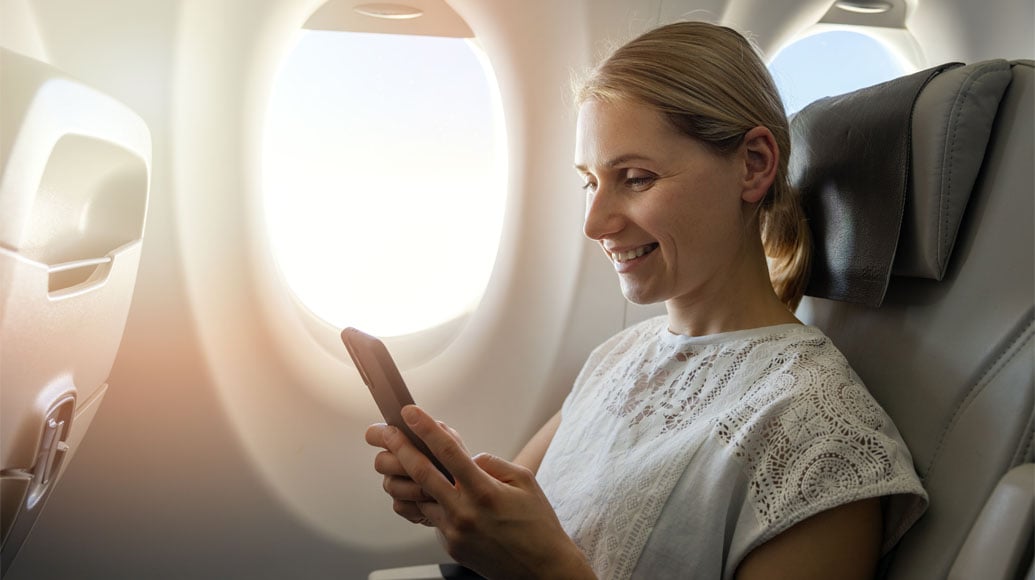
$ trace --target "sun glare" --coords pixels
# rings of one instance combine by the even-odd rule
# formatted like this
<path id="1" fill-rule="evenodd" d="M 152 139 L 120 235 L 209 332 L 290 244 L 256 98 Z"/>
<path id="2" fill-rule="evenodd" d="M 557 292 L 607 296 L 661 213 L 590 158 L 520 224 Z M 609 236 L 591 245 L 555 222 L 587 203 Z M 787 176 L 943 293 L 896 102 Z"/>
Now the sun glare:
<path id="1" fill-rule="evenodd" d="M 438 325 L 471 311 L 481 298 L 491 274 L 502 228 L 506 183 L 506 150 L 501 106 L 493 73 L 477 47 L 464 39 L 314 31 L 306 32 L 280 72 L 267 115 L 264 140 L 264 197 L 267 222 L 277 265 L 290 289 L 311 312 L 336 327 L 354 326 L 382 336 L 404 335 Z"/>

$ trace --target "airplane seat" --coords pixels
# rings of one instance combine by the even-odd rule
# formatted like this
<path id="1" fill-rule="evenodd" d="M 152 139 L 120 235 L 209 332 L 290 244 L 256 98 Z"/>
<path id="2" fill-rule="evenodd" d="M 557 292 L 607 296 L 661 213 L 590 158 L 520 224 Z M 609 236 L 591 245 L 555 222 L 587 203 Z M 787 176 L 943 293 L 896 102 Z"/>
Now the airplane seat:
<path id="1" fill-rule="evenodd" d="M 45 63 L 6 49 L 0 51 L 0 256 L 0 574 L 6 573 L 77 447 L 107 391 L 107 379 L 120 344 L 137 275 L 148 197 L 151 161 L 151 137 L 145 122 L 125 105 Z"/>
<path id="2" fill-rule="evenodd" d="M 791 180 L 802 190 L 815 239 L 814 269 L 798 317 L 823 329 L 839 347 L 903 434 L 929 496 L 928 510 L 881 562 L 881 577 L 893 580 L 1032 578 L 1035 418 L 1035 271 L 1033 156 L 1033 62 L 994 60 L 968 65 L 948 64 L 848 94 L 819 100 L 792 117 Z M 430 566 L 373 572 L 370 580 L 454 577 L 455 570 Z"/>
<path id="3" fill-rule="evenodd" d="M 948 64 L 845 95 L 819 100 L 792 117 L 791 180 L 801 189 L 815 238 L 813 271 L 798 317 L 825 330 L 902 432 L 929 497 L 929 508 L 882 563 L 882 577 L 897 580 L 1032 577 L 1034 469 L 1033 465 L 1035 292 L 1035 254 L 1033 194 L 1033 62 L 994 60 L 967 65 Z"/>

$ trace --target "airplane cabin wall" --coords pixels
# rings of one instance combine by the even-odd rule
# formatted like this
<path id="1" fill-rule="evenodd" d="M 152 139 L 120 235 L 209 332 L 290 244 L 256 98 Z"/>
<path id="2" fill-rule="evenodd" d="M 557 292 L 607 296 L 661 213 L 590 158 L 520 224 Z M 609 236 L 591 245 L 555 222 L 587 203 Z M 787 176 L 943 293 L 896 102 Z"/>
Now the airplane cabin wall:
<path id="1" fill-rule="evenodd" d="M 322 570 L 342 569 L 377 558 L 326 540 L 285 511 L 267 492 L 244 457 L 212 387 L 197 340 L 184 285 L 174 198 L 178 194 L 171 150 L 175 139 L 173 89 L 177 44 L 181 38 L 179 2 L 105 1 L 99 2 L 56 1 L 3 3 L 0 14 L 32 14 L 43 50 L 32 53 L 126 103 L 146 120 L 152 134 L 154 151 L 150 207 L 136 293 L 118 359 L 110 377 L 113 397 L 107 398 L 81 448 L 10 571 L 9 578 L 119 578 L 293 576 L 301 563 L 282 554 L 302 553 L 306 564 Z M 4 34 L 3 45 L 28 53 L 25 43 Z"/>
<path id="2" fill-rule="evenodd" d="M 0 0 L 0 44 L 52 63 L 128 104 L 146 120 L 154 142 L 151 202 L 136 293 L 107 399 L 11 571 L 10 578 L 363 577 L 370 568 L 443 560 L 430 531 L 405 524 L 393 514 L 370 467 L 374 453 L 361 442 L 363 427 L 378 416 L 357 378 L 308 336 L 272 266 L 261 234 L 259 175 L 263 103 L 293 34 L 321 0 Z M 618 291 L 613 271 L 592 244 L 581 239 L 581 190 L 571 166 L 574 119 L 567 93 L 568 71 L 587 68 L 606 49 L 658 23 L 688 17 L 722 18 L 753 30 L 760 45 L 772 52 L 825 10 L 828 0 L 634 0 L 523 0 L 450 0 L 471 26 L 495 66 L 506 108 L 510 149 L 510 199 L 499 264 L 481 307 L 438 361 L 403 370 L 419 401 L 459 429 L 473 449 L 511 455 L 559 404 L 589 350 L 616 330 L 662 309 L 627 306 Z M 999 57 L 1032 59 L 1032 3 L 1021 0 L 986 2 L 915 0 L 909 22 L 929 64 Z"/>
<path id="3" fill-rule="evenodd" d="M 273 312 L 285 303 L 263 247 L 257 214 L 257 153 L 262 107 L 280 55 L 317 2 L 166 2 L 45 0 L 23 3 L 6 0 L 4 14 L 20 5 L 40 30 L 40 57 L 127 103 L 147 121 L 155 144 L 152 196 L 137 290 L 105 406 L 11 571 L 11 578 L 208 577 L 359 577 L 373 567 L 443 559 L 429 531 L 407 525 L 394 516 L 369 465 L 374 453 L 361 442 L 363 428 L 378 416 L 352 372 L 329 376 L 360 395 L 337 395 L 294 374 L 307 365 L 290 359 L 293 351 L 320 350 L 298 332 L 299 344 L 289 345 L 278 334 L 298 324 Z M 458 353 L 457 360 L 479 355 L 493 364 L 472 361 L 467 390 L 448 384 L 421 394 L 421 367 L 407 374 L 419 398 L 464 432 L 472 446 L 510 456 L 557 406 L 587 350 L 623 325 L 624 306 L 609 267 L 581 237 L 582 194 L 570 165 L 573 121 L 567 94 L 568 70 L 587 66 L 598 52 L 598 39 L 654 25 L 659 3 L 567 3 L 563 18 L 551 2 L 500 3 L 456 2 L 492 58 L 509 108 L 512 198 L 501 267 L 483 302 L 498 307 L 470 320 L 467 345 L 488 341 L 496 353 Z M 28 53 L 25 42 L 4 35 L 3 44 Z M 595 282 L 575 294 L 579 280 Z"/>
<path id="4" fill-rule="evenodd" d="M 110 377 L 111 391 L 84 443 L 11 569 L 9 578 L 43 578 L 322 577 L 356 577 L 357 572 L 390 562 L 421 562 L 440 555 L 432 544 L 382 553 L 340 545 L 300 522 L 264 485 L 242 449 L 214 385 L 201 348 L 185 283 L 176 197 L 183 194 L 174 171 L 179 112 L 174 101 L 179 45 L 191 43 L 190 32 L 180 28 L 184 2 L 91 1 L 47 1 L 27 3 L 5 1 L 0 7 L 5 22 L 11 14 L 32 18 L 39 32 L 38 48 L 26 39 L 5 35 L 0 40 L 7 47 L 41 58 L 126 103 L 147 121 L 154 143 L 151 201 L 136 293 L 118 359 Z M 236 17 L 223 24 L 247 29 L 250 10 L 239 3 Z M 348 502 L 348 483 L 341 483 L 341 496 Z M 220 165 L 219 151 L 212 151 L 212 161 Z M 223 129 L 218 123 L 206 130 L 217 133 Z"/>
<path id="5" fill-rule="evenodd" d="M 1030 0 L 996 0 L 992 2 L 969 2 L 965 0 L 955 0 L 950 2 L 918 1 L 915 10 L 908 20 L 907 25 L 922 47 L 931 66 L 956 61 L 968 63 L 997 58 L 1014 59 L 1035 59 L 1035 37 L 1032 32 L 1035 25 L 1035 4 Z"/>
<path id="6" fill-rule="evenodd" d="M 48 61 L 38 25 L 29 0 L 4 0 L 0 5 L 4 17 L 0 21 L 0 44 L 9 49 L 16 50 L 22 54 L 44 62 Z"/>

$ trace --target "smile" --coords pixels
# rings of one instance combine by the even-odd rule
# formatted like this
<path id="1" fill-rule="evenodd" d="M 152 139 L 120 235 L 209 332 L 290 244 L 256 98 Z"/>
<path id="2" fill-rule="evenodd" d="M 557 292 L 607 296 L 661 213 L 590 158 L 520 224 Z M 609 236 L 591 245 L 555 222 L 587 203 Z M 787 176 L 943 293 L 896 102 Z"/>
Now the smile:
<path id="1" fill-rule="evenodd" d="M 659 247 L 659 243 L 653 243 L 639 247 L 635 249 L 624 252 L 608 252 L 611 259 L 616 263 L 623 263 L 643 256 L 652 252 Z"/>

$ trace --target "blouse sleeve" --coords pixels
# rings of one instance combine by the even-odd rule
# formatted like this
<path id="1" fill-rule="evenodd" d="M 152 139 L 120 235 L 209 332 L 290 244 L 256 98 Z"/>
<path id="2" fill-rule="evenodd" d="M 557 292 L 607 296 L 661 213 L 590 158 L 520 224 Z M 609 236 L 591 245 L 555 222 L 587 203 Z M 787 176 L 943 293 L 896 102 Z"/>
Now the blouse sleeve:
<path id="1" fill-rule="evenodd" d="M 883 502 L 885 529 L 881 553 L 886 553 L 925 510 L 928 498 L 916 474 L 909 451 L 890 418 L 868 392 L 843 357 L 828 341 L 823 349 L 806 350 L 758 382 L 737 412 L 728 415 L 717 427 L 717 433 L 743 471 L 747 489 L 728 564 L 734 567 L 753 549 L 797 523 L 823 511 L 866 498 L 894 496 L 894 501 Z"/>

